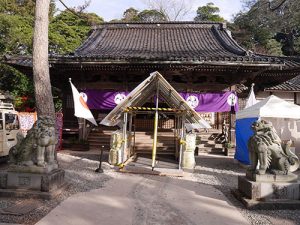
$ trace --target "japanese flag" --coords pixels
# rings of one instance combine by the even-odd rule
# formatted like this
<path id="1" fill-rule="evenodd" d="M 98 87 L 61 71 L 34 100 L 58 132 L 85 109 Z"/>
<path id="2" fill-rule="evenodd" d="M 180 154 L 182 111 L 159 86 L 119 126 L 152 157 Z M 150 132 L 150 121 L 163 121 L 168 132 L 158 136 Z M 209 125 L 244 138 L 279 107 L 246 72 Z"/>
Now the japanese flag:
<path id="1" fill-rule="evenodd" d="M 94 118 L 83 97 L 78 91 L 71 81 L 70 82 L 71 86 L 73 95 L 74 105 L 75 113 L 73 114 L 77 117 L 83 118 L 89 121 L 95 125 L 97 126 L 97 123 Z"/>
<path id="2" fill-rule="evenodd" d="M 249 96 L 247 101 L 246 104 L 245 108 L 247 108 L 257 103 L 258 101 L 256 99 L 254 92 L 254 84 L 252 84 Z"/>

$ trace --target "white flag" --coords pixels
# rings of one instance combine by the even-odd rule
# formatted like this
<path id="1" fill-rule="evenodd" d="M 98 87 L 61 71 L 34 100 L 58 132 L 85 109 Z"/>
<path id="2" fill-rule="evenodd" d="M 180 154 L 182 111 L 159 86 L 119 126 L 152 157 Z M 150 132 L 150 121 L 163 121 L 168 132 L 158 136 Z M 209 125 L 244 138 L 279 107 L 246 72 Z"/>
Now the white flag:
<path id="1" fill-rule="evenodd" d="M 94 118 L 91 112 L 82 96 L 78 91 L 74 85 L 73 85 L 71 81 L 70 82 L 71 86 L 73 95 L 74 105 L 74 109 L 75 111 L 74 115 L 77 117 L 83 118 L 89 121 L 95 125 L 97 126 L 97 123 Z"/>
<path id="2" fill-rule="evenodd" d="M 252 84 L 248 100 L 247 100 L 245 108 L 247 108 L 257 103 L 258 101 L 256 99 L 254 92 L 254 84 Z"/>

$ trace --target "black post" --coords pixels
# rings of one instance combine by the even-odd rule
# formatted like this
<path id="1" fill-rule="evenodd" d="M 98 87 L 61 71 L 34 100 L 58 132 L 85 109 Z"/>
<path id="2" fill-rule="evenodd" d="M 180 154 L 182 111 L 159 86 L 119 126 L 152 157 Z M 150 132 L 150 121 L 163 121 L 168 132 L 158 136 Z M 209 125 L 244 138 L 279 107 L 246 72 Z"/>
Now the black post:
<path id="1" fill-rule="evenodd" d="M 94 171 L 98 173 L 103 173 L 103 169 L 101 168 L 102 164 L 102 159 L 104 146 L 102 146 L 99 160 L 99 167 Z"/>

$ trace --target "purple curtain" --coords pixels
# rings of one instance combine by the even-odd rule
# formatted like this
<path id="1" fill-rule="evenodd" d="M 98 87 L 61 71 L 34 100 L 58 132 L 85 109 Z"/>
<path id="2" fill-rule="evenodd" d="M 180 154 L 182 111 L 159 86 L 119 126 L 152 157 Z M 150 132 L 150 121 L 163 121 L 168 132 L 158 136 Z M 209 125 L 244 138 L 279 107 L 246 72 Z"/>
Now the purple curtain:
<path id="1" fill-rule="evenodd" d="M 126 97 L 129 93 L 130 92 L 120 92 L 110 91 L 90 90 L 85 90 L 84 92 L 87 96 L 87 104 L 90 109 L 112 109 Z"/>
<path id="2" fill-rule="evenodd" d="M 238 111 L 238 103 L 236 94 L 233 92 L 224 92 L 220 93 L 179 93 L 188 103 L 188 104 L 198 112 L 227 112 L 232 110 L 234 111 Z M 84 92 L 87 96 L 87 104 L 90 109 L 106 109 L 111 110 L 127 96 L 129 92 L 104 91 L 99 90 L 85 90 Z"/>
<path id="3" fill-rule="evenodd" d="M 199 93 L 201 94 L 193 93 L 180 93 L 180 94 L 188 103 L 188 104 L 198 112 L 221 112 L 238 111 L 238 99 L 235 93 L 233 92 L 224 92 L 220 93 Z"/>

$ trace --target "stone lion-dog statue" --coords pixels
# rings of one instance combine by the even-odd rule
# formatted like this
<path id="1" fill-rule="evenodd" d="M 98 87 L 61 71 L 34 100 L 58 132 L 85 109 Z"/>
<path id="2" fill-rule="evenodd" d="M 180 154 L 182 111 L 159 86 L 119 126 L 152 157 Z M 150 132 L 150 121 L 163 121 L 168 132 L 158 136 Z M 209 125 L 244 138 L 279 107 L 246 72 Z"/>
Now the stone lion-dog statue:
<path id="1" fill-rule="evenodd" d="M 55 149 L 57 142 L 57 137 L 55 127 L 55 121 L 49 116 L 42 116 L 38 118 L 38 119 L 30 130 L 27 132 L 27 136 L 24 138 L 21 133 L 17 133 L 17 144 L 10 149 L 9 154 L 9 160 L 10 164 L 24 166 L 31 166 L 35 165 L 39 167 L 44 167 L 48 164 L 56 164 Z"/>
<path id="2" fill-rule="evenodd" d="M 286 144 L 282 143 L 282 142 L 276 131 L 272 125 L 272 123 L 264 120 L 258 120 L 253 123 L 251 127 L 255 134 L 249 139 L 248 143 L 248 147 L 250 156 L 251 164 L 250 170 L 260 175 L 268 173 L 273 174 L 288 174 L 288 172 L 293 172 L 297 170 L 299 166 L 299 159 L 290 149 L 292 142 L 290 139 Z"/>

